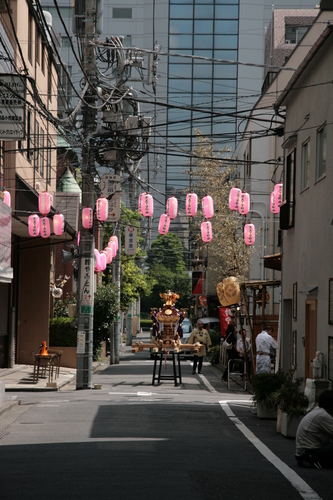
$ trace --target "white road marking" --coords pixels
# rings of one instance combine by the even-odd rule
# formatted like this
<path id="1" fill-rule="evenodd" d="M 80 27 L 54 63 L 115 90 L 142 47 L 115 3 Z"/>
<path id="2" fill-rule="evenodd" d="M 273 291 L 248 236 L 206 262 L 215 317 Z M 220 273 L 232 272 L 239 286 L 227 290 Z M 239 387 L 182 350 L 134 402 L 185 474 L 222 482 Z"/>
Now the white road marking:
<path id="1" fill-rule="evenodd" d="M 322 500 L 320 496 L 292 469 L 281 460 L 263 443 L 239 420 L 229 407 L 228 403 L 233 403 L 233 401 L 219 401 L 220 405 L 225 413 L 235 425 L 242 433 L 257 449 L 272 465 L 278 469 L 281 473 L 292 485 L 299 493 L 301 497 L 307 500 Z"/>

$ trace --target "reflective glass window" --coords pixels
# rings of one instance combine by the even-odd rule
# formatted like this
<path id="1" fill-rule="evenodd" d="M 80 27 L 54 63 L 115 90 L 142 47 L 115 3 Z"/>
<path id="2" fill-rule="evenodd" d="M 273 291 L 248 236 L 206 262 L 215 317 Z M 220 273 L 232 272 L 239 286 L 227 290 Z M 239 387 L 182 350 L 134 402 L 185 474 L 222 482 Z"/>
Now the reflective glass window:
<path id="1" fill-rule="evenodd" d="M 235 63 L 235 65 L 219 64 L 214 64 L 214 78 L 236 78 L 237 76 L 237 67 Z"/>
<path id="2" fill-rule="evenodd" d="M 172 92 L 181 91 L 190 92 L 191 90 L 191 80 L 181 79 L 169 79 L 169 91 L 174 91 Z"/>
<path id="3" fill-rule="evenodd" d="M 194 22 L 194 33 L 202 34 L 206 33 L 211 34 L 213 31 L 213 20 L 199 20 Z"/>
<path id="4" fill-rule="evenodd" d="M 237 50 L 215 50 L 214 53 L 214 58 L 220 59 L 227 60 L 237 61 Z"/>
<path id="5" fill-rule="evenodd" d="M 193 92 L 210 93 L 212 89 L 212 81 L 210 80 L 193 80 Z"/>
<path id="6" fill-rule="evenodd" d="M 170 19 L 192 19 L 193 17 L 193 6 L 191 5 L 181 5 L 173 6 L 175 5 L 170 5 Z"/>
<path id="7" fill-rule="evenodd" d="M 215 33 L 218 34 L 229 34 L 233 35 L 238 33 L 238 21 L 230 20 L 216 20 L 215 23 Z"/>
<path id="8" fill-rule="evenodd" d="M 187 78 L 191 78 L 192 76 L 192 66 L 188 64 L 170 64 L 169 67 L 169 77 L 173 77 L 180 78 L 180 77 Z"/>
<path id="9" fill-rule="evenodd" d="M 195 8 L 195 19 L 213 19 L 214 17 L 214 10 L 213 5 L 196 5 Z"/>
<path id="10" fill-rule="evenodd" d="M 212 65 L 207 63 L 206 64 L 202 62 L 203 63 L 195 63 L 193 66 L 193 77 L 196 78 L 211 78 L 212 76 Z"/>
<path id="11" fill-rule="evenodd" d="M 208 35 L 195 35 L 194 38 L 194 42 L 193 44 L 195 49 L 206 48 L 212 47 L 213 43 L 213 35 L 210 35 L 206 34 Z"/>
<path id="12" fill-rule="evenodd" d="M 238 5 L 240 0 L 215 0 L 216 5 L 219 4 L 233 4 Z"/>
<path id="13" fill-rule="evenodd" d="M 192 46 L 192 35 L 170 35 L 169 40 L 169 48 L 171 49 L 175 49 L 188 48 Z"/>
<path id="14" fill-rule="evenodd" d="M 193 24 L 192 20 L 171 20 L 170 23 L 170 34 L 188 33 L 192 33 L 193 29 Z"/>
<path id="15" fill-rule="evenodd" d="M 215 10 L 215 19 L 238 19 L 238 5 L 216 5 Z"/>
<path id="16" fill-rule="evenodd" d="M 191 5 L 193 4 L 193 0 L 170 0 L 170 4 L 191 4 Z"/>
<path id="17" fill-rule="evenodd" d="M 218 80 L 214 79 L 214 89 L 219 92 L 222 93 L 236 93 L 237 83 L 236 79 L 234 80 L 232 79 L 228 80 L 222 79 Z"/>
<path id="18" fill-rule="evenodd" d="M 224 49 L 237 49 L 238 43 L 238 39 L 237 35 L 216 35 L 214 36 L 215 44 L 215 48 Z"/>

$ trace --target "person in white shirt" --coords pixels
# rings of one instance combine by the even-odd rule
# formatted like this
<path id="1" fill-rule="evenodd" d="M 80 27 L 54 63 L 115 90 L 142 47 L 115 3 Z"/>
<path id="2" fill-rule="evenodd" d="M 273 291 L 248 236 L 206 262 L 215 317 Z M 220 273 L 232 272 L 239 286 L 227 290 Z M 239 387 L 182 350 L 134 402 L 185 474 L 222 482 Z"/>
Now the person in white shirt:
<path id="1" fill-rule="evenodd" d="M 297 461 L 302 467 L 313 468 L 333 468 L 333 390 L 326 390 L 320 395 L 318 403 L 316 407 L 303 417 L 298 427 L 296 435 L 296 453 L 295 457 Z"/>
<path id="2" fill-rule="evenodd" d="M 275 354 L 277 347 L 277 343 L 271 335 L 273 332 L 273 327 L 266 327 L 261 333 L 257 335 L 256 340 L 256 374 L 269 373 L 271 372 L 271 356 L 275 358 Z"/>

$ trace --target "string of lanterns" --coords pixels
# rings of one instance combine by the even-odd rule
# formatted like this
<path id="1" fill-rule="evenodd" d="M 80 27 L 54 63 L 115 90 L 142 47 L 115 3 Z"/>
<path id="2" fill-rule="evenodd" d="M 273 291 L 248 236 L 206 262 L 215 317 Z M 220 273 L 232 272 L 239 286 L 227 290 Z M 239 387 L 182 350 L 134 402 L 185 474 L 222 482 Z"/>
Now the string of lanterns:
<path id="1" fill-rule="evenodd" d="M 242 192 L 240 188 L 235 187 L 230 190 L 229 197 L 229 208 L 234 211 L 238 210 L 241 215 L 245 215 L 249 212 L 250 206 L 250 196 L 247 192 Z M 283 200 L 283 183 L 279 183 L 275 185 L 274 191 L 271 193 L 270 200 L 270 209 L 273 214 L 278 214 Z M 249 221 L 244 227 L 244 239 L 246 244 L 250 246 L 255 243 L 255 226 Z"/>
<path id="2" fill-rule="evenodd" d="M 50 220 L 47 216 L 51 208 L 51 196 L 49 192 L 44 191 L 39 194 L 38 203 L 39 211 L 42 217 L 35 213 L 30 215 L 28 219 L 29 236 L 34 237 L 40 236 L 47 239 L 51 233 Z M 214 216 L 214 203 L 211 196 L 207 195 L 202 198 L 202 211 L 205 219 L 201 224 L 201 235 L 204 242 L 209 243 L 213 236 L 211 222 L 208 220 Z M 232 187 L 229 194 L 229 208 L 234 211 L 238 210 L 241 215 L 247 215 L 250 210 L 250 195 L 236 187 Z M 111 263 L 118 250 L 118 241 L 116 236 L 112 236 L 107 247 L 101 252 L 95 249 L 96 265 L 95 270 L 104 270 L 107 264 Z M 170 221 L 176 218 L 178 213 L 178 201 L 176 197 L 172 196 L 167 200 L 165 213 L 160 216 L 158 230 L 161 235 L 167 234 L 170 227 Z M 154 206 L 153 196 L 148 192 L 139 194 L 138 205 L 138 212 L 146 218 L 153 216 Z M 278 183 L 271 194 L 270 199 L 270 209 L 273 214 L 278 214 L 283 200 L 283 183 Z M 185 211 L 190 218 L 196 215 L 198 207 L 198 197 L 196 193 L 190 192 L 186 194 Z M 103 197 L 99 197 L 96 202 L 96 216 L 99 221 L 106 221 L 108 217 L 108 200 Z M 82 226 L 86 229 L 92 229 L 94 214 L 92 207 L 83 207 L 81 214 Z M 58 212 L 53 215 L 53 233 L 59 237 L 64 231 L 65 220 L 63 214 Z M 244 240 L 247 245 L 253 245 L 255 241 L 255 226 L 249 221 L 244 227 Z M 11 194 L 4 189 L 4 201 L 10 208 L 11 204 Z"/>

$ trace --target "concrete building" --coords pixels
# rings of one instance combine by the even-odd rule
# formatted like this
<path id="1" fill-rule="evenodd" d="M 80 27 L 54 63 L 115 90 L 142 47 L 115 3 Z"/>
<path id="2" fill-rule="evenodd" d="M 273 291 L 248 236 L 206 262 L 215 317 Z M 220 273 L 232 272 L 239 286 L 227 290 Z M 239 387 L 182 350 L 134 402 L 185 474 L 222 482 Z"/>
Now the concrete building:
<path id="1" fill-rule="evenodd" d="M 19 127 L 8 126 L 2 120 L 0 133 L 1 143 L 1 187 L 6 189 L 11 195 L 11 209 L 0 200 L 1 234 L 11 226 L 11 237 L 6 236 L 5 246 L 11 239 L 10 253 L 11 260 L 6 256 L 5 262 L 10 263 L 7 274 L 7 284 L 1 283 L 1 301 L 0 312 L 2 329 L 0 333 L 0 344 L 3 353 L 0 357 L 1 366 L 11 366 L 15 363 L 33 364 L 32 354 L 37 352 L 42 340 L 48 341 L 49 317 L 52 300 L 49 284 L 54 282 L 54 244 L 74 237 L 74 232 L 67 224 L 64 237 L 33 238 L 28 235 L 28 217 L 34 213 L 38 213 L 38 193 L 45 190 L 54 196 L 56 190 L 57 132 L 52 120 L 57 116 L 57 84 L 58 80 L 57 65 L 59 61 L 54 57 L 54 47 L 38 11 L 30 1 L 9 0 L 10 11 L 1 3 L 0 21 L 7 38 L 1 37 L 1 52 L 7 63 L 3 69 L 5 81 L 22 83 L 22 96 L 26 89 L 26 102 L 23 96 L 18 104 L 13 101 L 6 104 L 7 97 L 2 94 L 2 116 L 5 116 L 4 108 L 15 117 Z M 20 139 L 12 140 L 5 136 L 8 131 Z M 50 217 L 55 212 L 52 207 Z M 11 80 L 13 74 L 17 80 Z M 3 293 L 5 285 L 7 294 Z M 12 50 L 7 42 L 11 42 Z"/>

